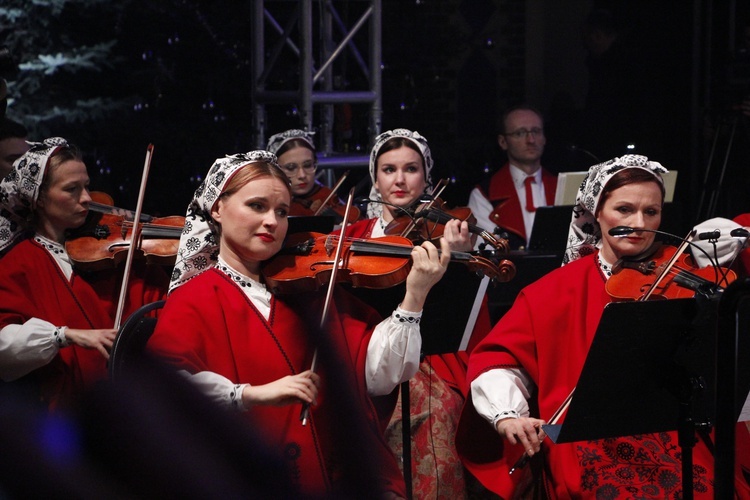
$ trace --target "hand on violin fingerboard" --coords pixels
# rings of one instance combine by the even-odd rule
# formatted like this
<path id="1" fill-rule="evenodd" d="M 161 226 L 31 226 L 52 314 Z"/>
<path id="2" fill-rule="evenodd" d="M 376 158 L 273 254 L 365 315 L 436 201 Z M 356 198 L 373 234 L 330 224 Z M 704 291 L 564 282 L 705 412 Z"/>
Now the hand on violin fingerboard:
<path id="1" fill-rule="evenodd" d="M 451 251 L 462 252 L 470 252 L 474 247 L 477 236 L 470 232 L 468 222 L 457 219 L 453 219 L 446 223 L 443 233 L 443 238 L 449 243 Z"/>
<path id="2" fill-rule="evenodd" d="M 406 280 L 406 294 L 401 306 L 405 311 L 418 312 L 422 311 L 428 292 L 444 275 L 450 261 L 450 246 L 446 238 L 440 238 L 441 252 L 431 242 L 425 242 L 420 246 L 416 246 L 412 249 L 411 256 L 413 262 L 412 267 Z"/>

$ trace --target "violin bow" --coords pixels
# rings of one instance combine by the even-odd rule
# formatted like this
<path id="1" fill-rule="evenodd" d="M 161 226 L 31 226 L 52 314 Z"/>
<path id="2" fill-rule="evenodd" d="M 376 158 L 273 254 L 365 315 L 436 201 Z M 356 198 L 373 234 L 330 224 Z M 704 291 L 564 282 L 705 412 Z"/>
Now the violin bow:
<path id="1" fill-rule="evenodd" d="M 693 229 L 682 242 L 670 260 L 665 264 L 664 268 L 651 286 L 646 294 L 644 294 L 640 301 L 647 301 L 651 296 L 661 282 L 664 277 L 666 277 L 674 265 L 691 243 L 693 238 L 698 230 Z"/>
<path id="2" fill-rule="evenodd" d="M 430 195 L 432 199 L 421 207 L 419 208 L 422 210 L 430 209 L 437 199 L 442 193 L 447 186 L 449 180 L 445 179 L 440 179 L 433 189 Z M 416 220 L 412 220 L 406 227 L 402 232 L 400 236 L 405 237 L 413 230 L 416 224 Z"/>
<path id="3" fill-rule="evenodd" d="M 118 331 L 121 325 L 125 301 L 127 297 L 127 290 L 129 282 L 129 278 L 135 251 L 136 243 L 140 238 L 140 229 L 139 222 L 141 218 L 143 201 L 145 196 L 145 190 L 150 168 L 151 160 L 154 148 L 153 144 L 149 144 L 147 148 L 139 194 L 133 221 L 133 227 L 131 233 L 131 240 L 125 264 L 114 326 Z"/>
<path id="4" fill-rule="evenodd" d="M 342 184 L 348 176 L 350 172 L 348 169 L 341 177 L 331 190 L 331 191 L 318 208 L 313 215 L 318 216 L 324 210 L 328 203 L 333 197 Z"/>
<path id="5" fill-rule="evenodd" d="M 554 413 L 546 425 L 555 425 L 569 406 L 576 389 L 575 386 L 567 397 Z M 517 469 L 524 467 L 528 463 L 530 456 L 524 451 L 523 455 L 519 458 L 510 470 L 508 475 L 512 475 Z"/>
<path id="6" fill-rule="evenodd" d="M 330 309 L 330 305 L 332 300 L 336 279 L 345 238 L 345 232 L 349 215 L 353 202 L 354 190 L 354 186 L 349 192 L 339 239 L 336 249 L 332 268 L 320 323 L 320 328 L 321 332 L 326 323 Z M 306 425 L 310 409 L 310 404 L 304 404 L 300 416 L 303 427 Z M 310 370 L 314 372 L 317 366 L 318 348 L 316 347 L 313 353 Z"/>

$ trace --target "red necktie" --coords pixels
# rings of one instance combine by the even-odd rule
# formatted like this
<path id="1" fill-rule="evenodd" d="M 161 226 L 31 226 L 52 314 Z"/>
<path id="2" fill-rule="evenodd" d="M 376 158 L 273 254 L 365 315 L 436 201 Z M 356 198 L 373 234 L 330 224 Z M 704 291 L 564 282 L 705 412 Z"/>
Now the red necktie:
<path id="1" fill-rule="evenodd" d="M 534 205 L 532 189 L 531 187 L 532 183 L 535 183 L 535 178 L 530 176 L 524 179 L 525 190 L 526 200 L 526 211 L 533 212 L 537 209 Z"/>

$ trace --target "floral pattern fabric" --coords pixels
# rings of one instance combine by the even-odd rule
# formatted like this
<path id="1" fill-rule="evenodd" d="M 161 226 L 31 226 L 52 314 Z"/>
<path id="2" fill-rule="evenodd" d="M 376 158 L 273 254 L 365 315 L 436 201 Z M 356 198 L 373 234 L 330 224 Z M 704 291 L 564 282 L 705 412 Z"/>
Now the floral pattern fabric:
<path id="1" fill-rule="evenodd" d="M 423 361 L 420 365 L 420 370 L 409 382 L 411 445 L 412 492 L 415 499 L 436 499 L 440 498 L 461 499 L 467 498 L 464 469 L 456 450 L 454 440 L 458 419 L 464 398 L 437 375 L 428 363 Z M 386 432 L 386 437 L 389 446 L 394 452 L 403 471 L 402 412 L 402 401 L 400 395 L 396 407 Z"/>
<path id="2" fill-rule="evenodd" d="M 635 498 L 683 498 L 681 479 L 681 450 L 672 433 L 659 433 L 585 442 L 576 446 L 576 452 L 582 473 L 581 485 L 583 492 L 594 493 L 597 499 Z M 708 471 L 704 466 L 696 464 L 693 468 L 693 490 L 695 494 L 705 493 L 709 491 Z"/>

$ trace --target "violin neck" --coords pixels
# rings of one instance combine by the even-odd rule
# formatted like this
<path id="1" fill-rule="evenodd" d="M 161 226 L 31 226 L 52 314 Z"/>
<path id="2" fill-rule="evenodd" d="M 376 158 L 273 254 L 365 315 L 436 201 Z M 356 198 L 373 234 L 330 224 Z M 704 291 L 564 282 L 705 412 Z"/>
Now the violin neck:
<path id="1" fill-rule="evenodd" d="M 469 231 L 473 234 L 480 236 L 485 241 L 498 250 L 502 249 L 507 252 L 507 248 L 501 243 L 498 240 L 494 235 L 485 229 L 467 221 Z M 440 224 L 444 224 L 453 219 L 454 217 L 440 209 L 433 208 L 427 211 L 425 218 L 432 221 Z"/>
<path id="2" fill-rule="evenodd" d="M 143 239 L 180 239 L 183 229 L 182 227 L 155 225 L 144 225 L 141 229 L 140 234 Z"/>
<path id="3" fill-rule="evenodd" d="M 88 206 L 90 211 L 103 214 L 123 216 L 131 220 L 133 220 L 135 216 L 134 212 L 126 209 L 118 208 L 113 206 L 91 201 Z M 153 217 L 147 214 L 142 213 L 140 217 L 140 222 L 143 223 L 152 221 Z"/>
<path id="4" fill-rule="evenodd" d="M 401 257 L 410 257 L 413 246 L 385 243 L 369 240 L 356 240 L 351 243 L 350 249 L 355 252 L 364 254 L 375 255 L 389 255 Z M 451 261 L 460 262 L 469 262 L 474 258 L 471 254 L 464 252 L 451 252 Z M 442 251 L 438 250 L 440 256 Z"/>

